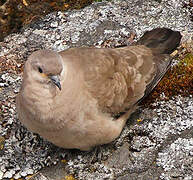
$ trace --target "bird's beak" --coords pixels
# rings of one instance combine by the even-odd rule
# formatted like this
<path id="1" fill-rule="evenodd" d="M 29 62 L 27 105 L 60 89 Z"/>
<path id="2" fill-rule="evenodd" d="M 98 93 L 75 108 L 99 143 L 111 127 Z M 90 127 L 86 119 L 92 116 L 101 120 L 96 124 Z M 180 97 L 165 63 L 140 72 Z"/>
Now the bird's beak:
<path id="1" fill-rule="evenodd" d="M 60 90 L 61 90 L 61 86 L 59 76 L 55 75 L 51 76 L 48 77 L 52 80 L 52 81 L 59 89 Z"/>

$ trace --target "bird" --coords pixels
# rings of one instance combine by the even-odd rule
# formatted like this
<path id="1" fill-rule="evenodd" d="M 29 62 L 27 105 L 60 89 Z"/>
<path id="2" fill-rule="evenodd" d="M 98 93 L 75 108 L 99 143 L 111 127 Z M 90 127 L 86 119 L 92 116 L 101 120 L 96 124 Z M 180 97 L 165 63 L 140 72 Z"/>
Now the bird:
<path id="1" fill-rule="evenodd" d="M 107 144 L 118 138 L 131 114 L 139 107 L 139 103 L 147 96 L 162 78 L 169 68 L 171 64 L 172 59 L 170 55 L 180 44 L 181 36 L 180 32 L 165 28 L 157 28 L 146 32 L 137 42 L 130 46 L 126 46 L 115 48 L 74 47 L 59 52 L 44 49 L 33 52 L 28 58 L 25 63 L 22 82 L 20 90 L 16 98 L 16 108 L 18 113 L 18 117 L 22 124 L 29 130 L 38 134 L 48 141 L 56 145 L 65 149 L 78 149 L 82 151 L 89 151 L 98 145 Z"/>

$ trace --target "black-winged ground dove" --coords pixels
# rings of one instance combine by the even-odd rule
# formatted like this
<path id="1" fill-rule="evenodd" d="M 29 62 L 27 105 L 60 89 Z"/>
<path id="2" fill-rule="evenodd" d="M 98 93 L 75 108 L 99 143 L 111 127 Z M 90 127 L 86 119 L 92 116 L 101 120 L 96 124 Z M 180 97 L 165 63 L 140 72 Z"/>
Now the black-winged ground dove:
<path id="1" fill-rule="evenodd" d="M 119 136 L 127 120 L 132 112 L 134 112 L 140 99 L 147 96 L 164 75 L 171 63 L 171 59 L 169 55 L 179 44 L 181 39 L 180 33 L 164 28 L 157 28 L 144 34 L 144 35 L 135 45 L 112 49 L 98 48 L 71 48 L 61 52 L 57 52 L 48 50 L 40 50 L 33 53 L 29 57 L 25 65 L 22 84 L 20 92 L 17 97 L 16 102 L 19 119 L 28 129 L 39 134 L 46 139 L 58 146 L 69 149 L 74 148 L 86 151 L 97 145 L 109 143 Z M 117 119 L 115 117 L 122 112 L 126 112 Z"/>

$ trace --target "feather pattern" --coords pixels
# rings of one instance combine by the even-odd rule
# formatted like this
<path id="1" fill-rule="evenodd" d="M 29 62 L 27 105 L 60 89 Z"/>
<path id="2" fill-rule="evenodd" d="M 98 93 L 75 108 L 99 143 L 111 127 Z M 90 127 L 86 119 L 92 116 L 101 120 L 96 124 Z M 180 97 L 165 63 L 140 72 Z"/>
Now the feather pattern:
<path id="1" fill-rule="evenodd" d="M 159 28 L 146 33 L 136 45 L 112 49 L 96 48 L 72 48 L 58 53 L 53 51 L 45 50 L 41 50 L 33 53 L 28 59 L 25 65 L 22 85 L 19 93 L 16 99 L 16 105 L 20 121 L 30 130 L 39 134 L 51 142 L 58 146 L 69 149 L 74 148 L 86 151 L 97 145 L 109 143 L 119 136 L 127 120 L 137 107 L 137 105 L 142 99 L 148 95 L 164 75 L 170 66 L 171 60 L 169 53 L 179 45 L 181 37 L 180 33 L 164 28 Z M 117 120 L 116 117 L 122 112 L 124 112 Z"/>

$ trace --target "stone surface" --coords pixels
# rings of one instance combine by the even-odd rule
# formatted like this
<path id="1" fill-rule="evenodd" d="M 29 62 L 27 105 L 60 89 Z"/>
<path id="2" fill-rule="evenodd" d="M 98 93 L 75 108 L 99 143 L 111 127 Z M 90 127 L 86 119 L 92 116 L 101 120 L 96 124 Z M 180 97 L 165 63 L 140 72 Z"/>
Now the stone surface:
<path id="1" fill-rule="evenodd" d="M 65 166 L 64 163 L 59 163 L 55 166 L 50 167 L 52 168 L 46 168 L 41 171 L 41 173 L 39 173 L 30 177 L 30 180 L 61 180 L 63 178 L 64 180 L 67 175 L 65 170 Z M 72 178 L 71 180 L 73 180 Z"/>
<path id="2" fill-rule="evenodd" d="M 134 180 L 145 179 L 149 180 L 164 179 L 193 179 L 192 173 L 193 149 L 192 151 L 193 131 L 193 96 L 187 94 L 187 97 L 176 96 L 168 101 L 158 101 L 153 104 L 154 109 L 150 109 L 142 107 L 131 117 L 119 138 L 110 144 L 97 147 L 90 152 L 82 152 L 74 150 L 65 150 L 57 147 L 44 140 L 36 134 L 30 132 L 19 123 L 15 107 L 15 97 L 19 91 L 22 76 L 21 69 L 28 55 L 36 50 L 45 48 L 52 49 L 59 51 L 70 47 L 81 46 L 114 47 L 125 44 L 130 44 L 138 39 L 145 31 L 158 27 L 167 27 L 181 32 L 183 36 L 182 42 L 188 42 L 192 45 L 193 29 L 193 25 L 191 18 L 192 7 L 184 8 L 184 3 L 188 4 L 189 0 L 163 0 L 160 2 L 149 0 L 145 1 L 137 0 L 113 0 L 109 2 L 96 3 L 81 10 L 77 10 L 65 12 L 56 12 L 48 15 L 37 22 L 25 28 L 20 32 L 9 36 L 5 38 L 4 42 L 0 42 L 0 62 L 5 62 L 5 70 L 0 71 L 0 137 L 4 137 L 2 142 L 3 146 L 0 149 L 0 179 L 13 178 L 17 179 L 30 175 L 32 180 L 60 180 L 66 178 L 88 180 L 114 179 L 125 180 L 129 179 Z M 140 119 L 143 121 L 136 121 Z"/>

